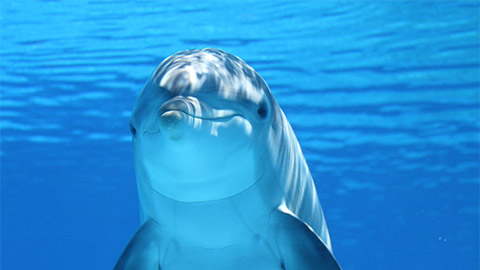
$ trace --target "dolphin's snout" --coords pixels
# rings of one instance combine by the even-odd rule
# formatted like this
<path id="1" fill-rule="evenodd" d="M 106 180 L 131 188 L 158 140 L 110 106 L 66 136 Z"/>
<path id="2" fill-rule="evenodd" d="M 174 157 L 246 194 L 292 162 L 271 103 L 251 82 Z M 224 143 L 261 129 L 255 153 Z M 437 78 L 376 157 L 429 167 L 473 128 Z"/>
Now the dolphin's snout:
<path id="1" fill-rule="evenodd" d="M 184 132 L 185 120 L 186 115 L 182 111 L 174 110 L 170 110 L 159 114 L 159 119 L 161 127 L 162 133 L 172 140 L 177 140 L 181 139 Z"/>
<path id="2" fill-rule="evenodd" d="M 163 134 L 169 138 L 174 140 L 178 140 L 185 136 L 192 131 L 199 132 L 203 129 L 206 130 L 207 134 L 218 136 L 217 130 L 219 126 L 227 126 L 229 122 L 236 117 L 243 117 L 242 115 L 231 109 L 220 109 L 210 106 L 207 101 L 197 99 L 196 97 L 188 96 L 177 96 L 162 104 L 158 111 L 158 117 Z"/>
<path id="3" fill-rule="evenodd" d="M 161 114 L 160 116 L 160 120 L 161 124 L 165 129 L 170 130 L 175 128 L 182 119 L 182 112 L 174 110 L 170 111 L 167 111 Z"/>
<path id="4" fill-rule="evenodd" d="M 199 109 L 195 105 L 195 99 L 190 97 L 177 96 L 169 100 L 160 106 L 158 113 L 161 129 L 165 135 L 169 138 L 173 140 L 178 140 L 182 138 L 185 132 L 186 125 L 188 125 L 192 121 L 189 117 L 189 115 L 195 115 Z"/>

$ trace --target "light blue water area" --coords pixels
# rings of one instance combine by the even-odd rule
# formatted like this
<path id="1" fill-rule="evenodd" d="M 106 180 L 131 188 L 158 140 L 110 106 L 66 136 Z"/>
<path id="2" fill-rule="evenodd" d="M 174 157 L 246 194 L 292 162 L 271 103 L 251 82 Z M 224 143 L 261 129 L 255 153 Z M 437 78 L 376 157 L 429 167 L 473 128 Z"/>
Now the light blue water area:
<path id="1" fill-rule="evenodd" d="M 138 205 L 128 124 L 130 111 L 137 95 L 153 69 L 167 56 L 177 51 L 194 48 L 217 47 L 238 55 L 256 69 L 266 80 L 294 128 L 314 177 L 329 226 L 335 255 L 344 269 L 479 269 L 479 5 L 477 1 L 304 1 L 296 2 L 274 1 L 147 1 L 4 1 L 0 2 L 1 258 L 1 269 L 110 269 L 139 225 Z"/>

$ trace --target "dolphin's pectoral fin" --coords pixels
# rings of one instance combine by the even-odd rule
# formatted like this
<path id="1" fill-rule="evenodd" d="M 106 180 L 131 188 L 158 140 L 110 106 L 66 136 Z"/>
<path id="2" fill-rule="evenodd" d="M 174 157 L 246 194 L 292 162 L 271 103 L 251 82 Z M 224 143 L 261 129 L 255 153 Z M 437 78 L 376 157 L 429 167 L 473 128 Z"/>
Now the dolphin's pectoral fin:
<path id="1" fill-rule="evenodd" d="M 282 260 L 282 269 L 289 270 L 302 270 L 306 269 L 317 270 L 339 270 L 341 269 L 334 257 L 316 233 L 314 233 L 310 227 L 295 216 L 289 213 L 285 213 L 279 210 L 271 215 L 270 224 L 270 235 L 276 243 Z"/>
<path id="2" fill-rule="evenodd" d="M 152 220 L 147 220 L 138 230 L 129 243 L 115 265 L 114 270 L 159 270 L 160 268 L 159 258 L 160 254 L 159 242 L 161 231 L 160 226 Z"/>

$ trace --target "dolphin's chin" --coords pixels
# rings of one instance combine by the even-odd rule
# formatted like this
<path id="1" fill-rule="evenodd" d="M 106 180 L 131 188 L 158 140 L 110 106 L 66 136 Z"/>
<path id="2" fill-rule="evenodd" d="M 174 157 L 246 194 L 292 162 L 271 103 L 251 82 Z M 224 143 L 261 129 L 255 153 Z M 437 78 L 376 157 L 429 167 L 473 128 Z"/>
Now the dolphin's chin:
<path id="1" fill-rule="evenodd" d="M 170 157 L 170 160 L 165 160 L 160 163 L 152 163 L 147 160 L 143 160 L 138 168 L 144 172 L 140 174 L 147 185 L 155 192 L 174 200 L 185 202 L 197 202 L 217 200 L 227 198 L 242 192 L 249 188 L 260 180 L 265 173 L 256 170 L 254 154 L 250 149 L 239 150 L 229 155 L 222 155 L 213 149 L 214 154 L 210 157 L 206 156 L 200 159 L 194 158 L 190 160 L 184 156 Z M 197 153 L 191 153 L 194 157 Z"/>
<path id="2" fill-rule="evenodd" d="M 172 175 L 155 175 L 158 177 L 145 182 L 151 190 L 170 199 L 182 202 L 203 202 L 215 200 L 219 200 L 231 197 L 241 193 L 247 190 L 258 183 L 264 177 L 265 173 L 259 175 L 245 174 L 246 171 L 250 173 L 250 168 L 246 167 L 241 170 L 234 170 L 230 173 L 224 176 L 212 176 L 211 178 L 201 179 L 195 179 L 195 181 L 182 181 L 176 177 L 173 182 L 169 177 Z"/>

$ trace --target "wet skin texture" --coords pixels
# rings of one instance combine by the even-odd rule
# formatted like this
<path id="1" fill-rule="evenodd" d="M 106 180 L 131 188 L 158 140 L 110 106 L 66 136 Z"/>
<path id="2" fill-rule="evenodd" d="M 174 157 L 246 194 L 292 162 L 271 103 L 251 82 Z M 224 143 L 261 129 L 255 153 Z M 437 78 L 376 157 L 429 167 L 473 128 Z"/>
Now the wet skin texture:
<path id="1" fill-rule="evenodd" d="M 326 270 L 341 269 L 333 256 L 327 227 L 312 178 L 294 133 L 264 80 L 249 66 L 238 57 L 217 49 L 180 51 L 162 62 L 153 73 L 136 101 L 131 117 L 130 128 L 132 132 L 137 183 L 141 210 L 142 224 L 117 262 L 115 269 L 210 270 L 250 270 L 311 269 Z"/>

